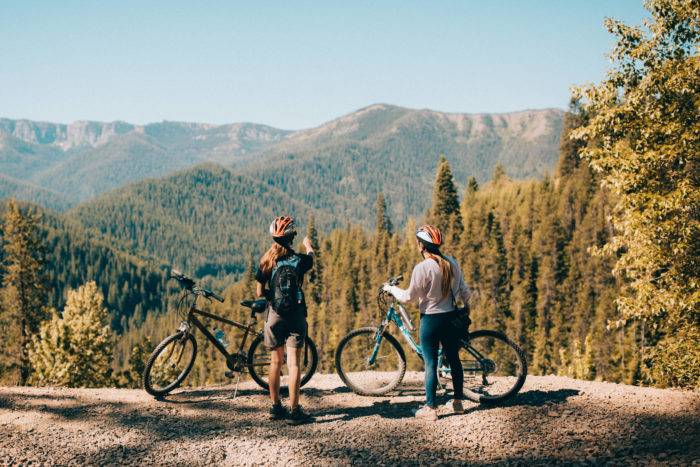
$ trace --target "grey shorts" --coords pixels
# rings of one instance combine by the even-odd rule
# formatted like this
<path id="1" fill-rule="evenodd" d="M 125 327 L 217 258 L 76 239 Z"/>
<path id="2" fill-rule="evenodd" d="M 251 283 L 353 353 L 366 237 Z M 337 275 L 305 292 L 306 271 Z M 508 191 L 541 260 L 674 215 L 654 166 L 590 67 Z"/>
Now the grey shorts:
<path id="1" fill-rule="evenodd" d="M 264 328 L 264 344 L 267 349 L 270 350 L 283 346 L 297 348 L 301 348 L 305 340 L 307 332 L 307 323 L 304 310 L 300 310 L 289 315 L 282 317 L 273 310 L 269 309 Z"/>

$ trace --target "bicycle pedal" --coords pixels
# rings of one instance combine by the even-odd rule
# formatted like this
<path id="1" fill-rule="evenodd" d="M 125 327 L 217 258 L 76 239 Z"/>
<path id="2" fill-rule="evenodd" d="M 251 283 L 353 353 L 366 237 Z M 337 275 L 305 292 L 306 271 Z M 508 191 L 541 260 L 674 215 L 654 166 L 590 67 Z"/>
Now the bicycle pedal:
<path id="1" fill-rule="evenodd" d="M 235 377 L 237 372 L 235 371 L 227 371 L 224 373 L 225 377 L 232 379 Z"/>

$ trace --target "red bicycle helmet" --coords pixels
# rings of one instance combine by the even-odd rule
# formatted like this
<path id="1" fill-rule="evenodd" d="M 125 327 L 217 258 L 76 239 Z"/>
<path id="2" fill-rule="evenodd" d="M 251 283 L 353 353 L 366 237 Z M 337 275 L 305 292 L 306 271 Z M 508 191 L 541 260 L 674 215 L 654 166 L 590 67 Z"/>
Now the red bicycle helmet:
<path id="1" fill-rule="evenodd" d="M 294 236 L 296 233 L 296 228 L 295 223 L 293 218 L 289 216 L 281 216 L 274 219 L 270 226 L 269 230 L 271 235 L 274 239 L 282 239 Z"/>
<path id="2" fill-rule="evenodd" d="M 430 244 L 438 247 L 442 245 L 443 241 L 442 235 L 439 229 L 432 225 L 426 224 L 423 225 L 417 230 L 416 235 L 422 242 Z"/>

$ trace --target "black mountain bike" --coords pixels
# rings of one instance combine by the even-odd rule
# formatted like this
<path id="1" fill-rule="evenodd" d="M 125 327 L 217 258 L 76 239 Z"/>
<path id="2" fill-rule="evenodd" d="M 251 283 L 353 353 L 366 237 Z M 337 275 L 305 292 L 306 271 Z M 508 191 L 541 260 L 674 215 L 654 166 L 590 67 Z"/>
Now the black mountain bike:
<path id="1" fill-rule="evenodd" d="M 268 376 L 270 361 L 270 352 L 264 348 L 262 332 L 256 330 L 256 315 L 265 312 L 268 301 L 264 299 L 240 301 L 241 305 L 250 308 L 250 322 L 244 324 L 205 312 L 196 307 L 198 299 L 202 297 L 210 301 L 214 299 L 223 303 L 223 298 L 211 291 L 195 285 L 195 281 L 176 270 L 172 270 L 171 279 L 177 280 L 182 287 L 183 292 L 178 303 L 178 312 L 183 319 L 176 333 L 165 338 L 153 351 L 146 364 L 143 376 L 144 389 L 154 397 L 161 398 L 180 386 L 192 369 L 197 355 L 197 343 L 194 336 L 194 328 L 199 329 L 203 334 L 225 358 L 228 371 L 226 377 L 232 377 L 237 373 L 248 372 L 256 383 L 264 389 L 269 389 Z M 240 344 L 237 350 L 230 353 L 226 347 L 207 329 L 198 316 L 217 321 L 240 329 L 244 331 Z M 305 385 L 315 373 L 318 363 L 318 353 L 314 343 L 307 335 L 302 357 L 300 386 Z M 286 365 L 283 365 L 281 386 L 287 386 Z M 247 353 L 244 349 L 250 334 L 253 338 Z"/>

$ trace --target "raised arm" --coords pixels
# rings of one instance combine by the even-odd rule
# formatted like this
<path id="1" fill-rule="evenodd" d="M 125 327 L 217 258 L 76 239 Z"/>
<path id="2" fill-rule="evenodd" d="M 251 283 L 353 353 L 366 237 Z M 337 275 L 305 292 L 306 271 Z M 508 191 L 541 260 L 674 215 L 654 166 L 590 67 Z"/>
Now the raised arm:
<path id="1" fill-rule="evenodd" d="M 302 243 L 306 250 L 306 254 L 313 255 L 314 251 L 310 240 L 307 236 L 303 238 Z"/>

